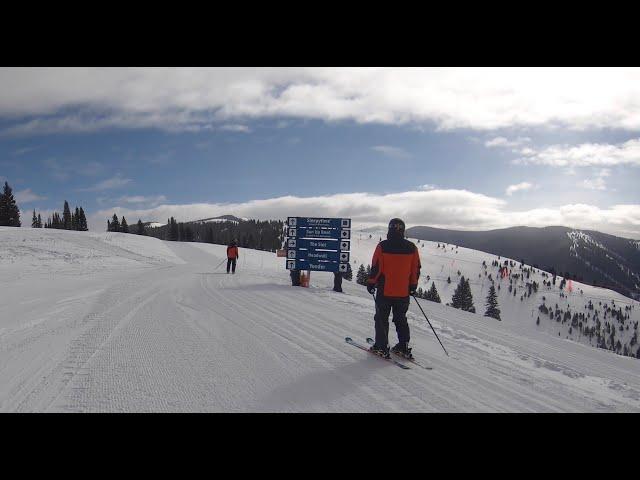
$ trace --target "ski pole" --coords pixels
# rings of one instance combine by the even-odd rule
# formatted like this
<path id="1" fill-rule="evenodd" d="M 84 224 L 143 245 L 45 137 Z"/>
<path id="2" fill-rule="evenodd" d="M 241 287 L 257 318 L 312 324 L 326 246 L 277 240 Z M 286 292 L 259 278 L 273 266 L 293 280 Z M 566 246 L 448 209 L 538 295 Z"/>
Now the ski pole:
<path id="1" fill-rule="evenodd" d="M 214 269 L 214 271 L 218 269 L 221 265 L 222 266 L 226 259 L 223 259 Z"/>
<path id="2" fill-rule="evenodd" d="M 414 296 L 416 295 L 411 295 L 414 299 L 415 302 L 419 307 L 430 326 L 434 334 L 438 340 L 444 351 L 447 356 L 449 356 L 448 353 L 445 348 L 427 317 L 424 311 L 417 300 L 418 299 Z"/>

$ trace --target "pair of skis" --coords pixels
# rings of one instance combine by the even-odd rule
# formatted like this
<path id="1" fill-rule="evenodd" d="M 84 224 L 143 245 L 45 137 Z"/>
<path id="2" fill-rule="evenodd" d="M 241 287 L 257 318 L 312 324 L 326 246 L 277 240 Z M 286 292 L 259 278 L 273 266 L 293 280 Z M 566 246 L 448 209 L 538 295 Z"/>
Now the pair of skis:
<path id="1" fill-rule="evenodd" d="M 355 341 L 349 337 L 345 338 L 346 343 L 350 344 L 354 346 L 370 353 L 383 360 L 388 361 L 393 363 L 400 368 L 409 371 L 410 367 L 399 361 L 393 358 L 386 358 L 379 355 L 373 352 L 366 346 L 359 343 Z M 427 370 L 432 370 L 432 368 L 424 365 L 414 359 L 409 359 L 399 355 L 393 354 L 415 365 Z M 371 338 L 367 338 L 367 342 L 370 346 L 374 344 L 374 340 Z"/>

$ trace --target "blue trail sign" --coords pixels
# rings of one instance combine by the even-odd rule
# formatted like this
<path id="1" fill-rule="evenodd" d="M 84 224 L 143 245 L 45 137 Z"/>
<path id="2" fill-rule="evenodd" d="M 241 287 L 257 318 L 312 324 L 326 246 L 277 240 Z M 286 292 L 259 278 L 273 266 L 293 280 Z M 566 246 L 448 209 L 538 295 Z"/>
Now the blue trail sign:
<path id="1" fill-rule="evenodd" d="M 348 263 L 327 262 L 317 262 L 313 261 L 311 262 L 289 259 L 286 260 L 286 268 L 289 270 L 301 270 L 318 271 L 337 272 L 346 273 L 348 270 Z"/>
<path id="2" fill-rule="evenodd" d="M 330 218 L 308 217 L 288 217 L 287 224 L 289 227 L 306 228 L 318 228 L 347 229 L 351 229 L 351 219 L 345 218 Z"/>
<path id="3" fill-rule="evenodd" d="M 349 262 L 350 255 L 349 252 L 322 251 L 310 250 L 297 250 L 289 249 L 287 253 L 287 259 L 295 259 L 303 261 L 321 261 L 344 262 Z"/>
<path id="4" fill-rule="evenodd" d="M 286 268 L 290 270 L 298 270 L 340 272 L 344 273 L 348 272 L 350 256 L 351 218 L 287 217 L 287 253 Z"/>
<path id="5" fill-rule="evenodd" d="M 307 239 L 289 238 L 287 241 L 287 248 L 292 249 L 311 249 L 322 250 L 345 251 L 350 251 L 350 242 L 346 240 L 339 241 L 332 239 L 325 240 Z"/>
<path id="6" fill-rule="evenodd" d="M 327 228 L 307 227 L 289 227 L 287 234 L 289 238 L 310 238 L 325 239 L 348 240 L 350 239 L 350 229 Z"/>

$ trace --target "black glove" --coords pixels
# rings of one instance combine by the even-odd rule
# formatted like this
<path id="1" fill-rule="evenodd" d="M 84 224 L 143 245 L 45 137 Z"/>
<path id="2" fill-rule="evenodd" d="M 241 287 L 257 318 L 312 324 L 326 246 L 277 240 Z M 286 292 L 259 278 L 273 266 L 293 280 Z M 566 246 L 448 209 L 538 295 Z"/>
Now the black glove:
<path id="1" fill-rule="evenodd" d="M 409 292 L 411 296 L 415 295 L 417 289 L 417 285 L 410 285 L 409 288 Z"/>
<path id="2" fill-rule="evenodd" d="M 373 295 L 375 293 L 376 287 L 373 285 L 367 285 L 367 289 L 368 293 Z"/>

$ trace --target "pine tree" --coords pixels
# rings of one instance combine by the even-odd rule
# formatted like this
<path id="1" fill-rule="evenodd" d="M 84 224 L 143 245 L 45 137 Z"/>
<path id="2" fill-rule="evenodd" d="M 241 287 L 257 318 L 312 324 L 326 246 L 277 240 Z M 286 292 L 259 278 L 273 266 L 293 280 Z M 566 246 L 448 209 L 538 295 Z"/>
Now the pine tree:
<path id="1" fill-rule="evenodd" d="M 137 223 L 137 229 L 136 234 L 141 235 L 146 235 L 143 223 L 142 224 L 141 219 L 139 219 Z"/>
<path id="2" fill-rule="evenodd" d="M 366 283 L 366 272 L 365 268 L 363 264 L 361 264 L 358 270 L 356 277 L 356 282 L 361 285 L 365 285 Z"/>
<path id="3" fill-rule="evenodd" d="M 111 223 L 111 231 L 114 232 L 120 232 L 120 223 L 118 218 L 116 214 L 114 212 Z"/>
<path id="4" fill-rule="evenodd" d="M 129 230 L 128 225 L 124 216 L 123 215 L 122 220 L 120 226 L 120 231 L 123 233 L 129 233 Z"/>
<path id="5" fill-rule="evenodd" d="M 79 231 L 80 229 L 80 214 L 79 209 L 76 205 L 75 212 L 75 214 L 72 214 L 72 226 L 73 230 Z"/>
<path id="6" fill-rule="evenodd" d="M 185 225 L 184 228 L 183 237 L 183 241 L 190 242 L 194 241 L 194 236 L 192 228 L 188 225 Z M 249 238 L 244 240 L 246 241 L 244 242 L 245 248 L 253 248 L 254 246 L 252 242 L 254 241 L 250 235 Z"/>
<path id="7" fill-rule="evenodd" d="M 485 314 L 486 317 L 490 317 L 501 321 L 500 314 L 500 309 L 498 308 L 498 304 L 496 291 L 494 286 L 492 285 L 489 290 L 489 293 L 486 300 L 486 306 L 487 308 Z"/>
<path id="8" fill-rule="evenodd" d="M 428 292 L 426 294 L 424 298 L 427 300 L 432 301 L 437 303 L 441 303 L 441 300 L 437 291 L 435 284 L 433 281 L 432 286 Z"/>
<path id="9" fill-rule="evenodd" d="M 64 204 L 63 215 L 63 228 L 66 230 L 71 230 L 72 226 L 72 221 L 70 209 L 67 201 L 65 200 Z"/>
<path id="10" fill-rule="evenodd" d="M 33 211 L 32 224 L 32 228 L 38 228 L 38 217 L 37 219 L 35 208 Z"/>
<path id="11" fill-rule="evenodd" d="M 173 216 L 168 221 L 168 223 L 167 240 L 172 241 L 178 241 L 179 235 L 179 231 L 177 223 Z"/>
<path id="12" fill-rule="evenodd" d="M 475 309 L 469 283 L 464 276 L 462 276 L 453 296 L 451 305 L 455 308 L 470 312 L 475 313 Z"/>
<path id="13" fill-rule="evenodd" d="M 343 278 L 348 281 L 352 281 L 353 277 L 353 271 L 350 265 L 351 264 L 347 264 L 347 273 L 346 271 L 343 275 Z"/>
<path id="14" fill-rule="evenodd" d="M 79 229 L 82 231 L 88 231 L 88 226 L 86 216 L 84 211 L 82 207 L 80 207 L 79 212 Z"/>
<path id="15" fill-rule="evenodd" d="M 0 226 L 21 227 L 20 216 L 20 212 L 12 192 L 11 188 L 5 180 L 3 192 L 0 196 Z"/>
<path id="16" fill-rule="evenodd" d="M 43 228 L 43 226 L 42 219 L 40 214 L 39 212 L 37 218 L 38 228 Z"/>

